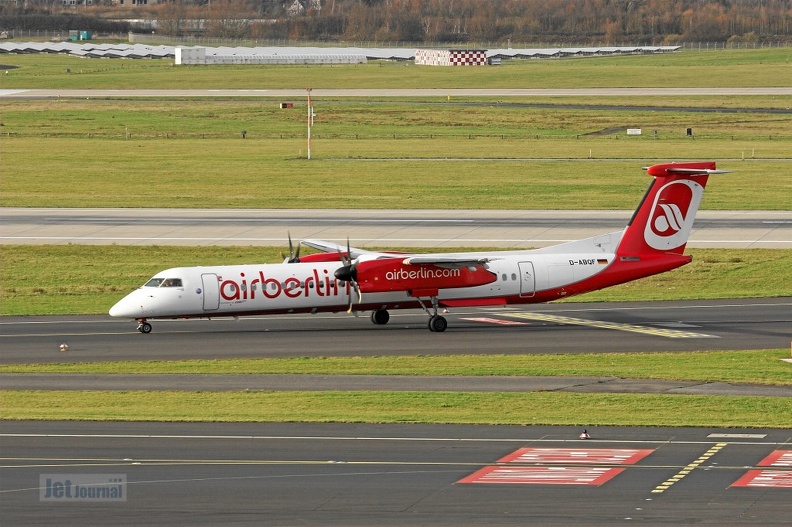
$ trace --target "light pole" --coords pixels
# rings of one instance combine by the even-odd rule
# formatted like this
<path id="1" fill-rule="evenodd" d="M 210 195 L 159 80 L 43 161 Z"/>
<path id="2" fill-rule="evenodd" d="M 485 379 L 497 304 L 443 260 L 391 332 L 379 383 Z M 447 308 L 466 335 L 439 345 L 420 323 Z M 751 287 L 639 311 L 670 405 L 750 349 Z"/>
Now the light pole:
<path id="1" fill-rule="evenodd" d="M 311 160 L 311 131 L 315 115 L 313 111 L 313 107 L 311 101 L 311 94 L 312 88 L 306 88 L 307 92 L 308 109 L 307 126 L 307 159 Z"/>

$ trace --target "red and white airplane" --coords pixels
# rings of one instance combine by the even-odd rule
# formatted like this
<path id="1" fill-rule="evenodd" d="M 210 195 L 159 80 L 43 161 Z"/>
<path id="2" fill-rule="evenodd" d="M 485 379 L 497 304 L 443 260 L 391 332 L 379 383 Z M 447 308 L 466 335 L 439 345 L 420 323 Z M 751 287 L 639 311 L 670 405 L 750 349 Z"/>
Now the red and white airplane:
<path id="1" fill-rule="evenodd" d="M 428 328 L 438 333 L 447 330 L 447 320 L 437 312 L 441 308 L 508 305 L 546 302 L 600 289 L 675 269 L 690 262 L 693 258 L 683 254 L 709 174 L 722 173 L 713 162 L 688 162 L 655 165 L 645 169 L 654 179 L 625 230 L 534 250 L 429 254 L 413 254 L 364 250 L 323 241 L 305 240 L 300 243 L 324 252 L 299 257 L 299 248 L 285 263 L 176 268 L 163 271 L 111 307 L 110 316 L 137 319 L 141 333 L 151 332 L 150 319 L 205 318 L 309 312 L 370 311 L 374 324 L 387 324 L 390 309 L 422 308 L 428 315 Z"/>

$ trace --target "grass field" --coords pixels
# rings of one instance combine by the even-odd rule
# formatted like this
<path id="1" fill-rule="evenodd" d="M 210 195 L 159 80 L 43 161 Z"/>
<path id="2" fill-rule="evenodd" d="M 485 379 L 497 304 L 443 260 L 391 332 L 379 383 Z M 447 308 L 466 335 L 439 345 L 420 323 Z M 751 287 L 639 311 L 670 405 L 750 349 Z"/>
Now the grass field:
<path id="1" fill-rule="evenodd" d="M 788 349 L 766 350 L 631 353 L 496 355 L 399 356 L 353 357 L 306 357 L 262 359 L 239 359 L 233 358 L 213 360 L 102 362 L 28 365 L 24 364 L 0 365 L 0 373 L 63 373 L 96 375 L 105 374 L 149 374 L 236 375 L 240 374 L 321 375 L 466 376 L 564 376 L 607 377 L 685 381 L 748 383 L 782 386 L 792 386 L 789 364 L 778 359 L 791 357 Z"/>
<path id="2" fill-rule="evenodd" d="M 729 87 L 760 86 L 792 86 L 792 47 L 757 50 L 723 50 L 715 52 L 681 52 L 673 54 L 540 60 L 506 61 L 499 67 L 465 68 L 437 68 L 416 66 L 411 63 L 378 61 L 363 65 L 305 66 L 173 66 L 173 59 L 129 60 L 89 59 L 57 55 L 3 55 L 3 63 L 19 67 L 3 77 L 3 88 L 101 88 L 112 89 L 225 88 L 229 89 L 326 88 L 425 88 L 564 88 L 587 87 L 633 87 L 718 86 Z"/>
<path id="3" fill-rule="evenodd" d="M 612 426 L 701 426 L 723 428 L 788 428 L 792 402 L 787 398 L 623 394 L 523 393 L 417 392 L 220 392 L 126 391 L 112 392 L 0 391 L 0 405 L 3 419 L 122 421 L 314 422 L 423 423 Z"/>
<path id="4" fill-rule="evenodd" d="M 307 160 L 303 112 L 274 109 L 275 104 L 209 100 L 198 105 L 182 101 L 16 101 L 5 105 L 2 115 L 3 177 L 0 181 L 0 206 L 34 207 L 331 208 L 527 209 L 544 208 L 633 209 L 648 183 L 639 168 L 658 161 L 712 158 L 734 173 L 713 181 L 703 203 L 703 208 L 787 210 L 792 186 L 792 114 L 742 113 L 695 113 L 646 109 L 616 111 L 474 105 L 450 108 L 441 104 L 333 104 L 317 112 L 311 160 Z M 645 128 L 643 136 L 627 137 L 626 128 Z M 686 126 L 694 126 L 694 138 L 685 137 Z"/>

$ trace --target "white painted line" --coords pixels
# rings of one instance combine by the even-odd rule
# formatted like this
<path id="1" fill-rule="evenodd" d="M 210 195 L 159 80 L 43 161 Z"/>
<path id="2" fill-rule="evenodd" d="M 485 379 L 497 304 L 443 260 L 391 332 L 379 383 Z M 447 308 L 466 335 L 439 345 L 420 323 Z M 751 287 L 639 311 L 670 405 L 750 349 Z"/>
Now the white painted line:
<path id="1" fill-rule="evenodd" d="M 742 434 L 714 433 L 708 435 L 707 438 L 720 439 L 762 439 L 768 436 L 765 434 Z"/>

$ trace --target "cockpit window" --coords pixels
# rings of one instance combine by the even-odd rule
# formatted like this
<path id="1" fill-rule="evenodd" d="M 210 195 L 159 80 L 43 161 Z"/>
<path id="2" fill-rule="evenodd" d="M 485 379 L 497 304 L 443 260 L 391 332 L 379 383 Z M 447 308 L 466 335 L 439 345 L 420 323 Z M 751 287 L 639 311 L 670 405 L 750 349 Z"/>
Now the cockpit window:
<path id="1" fill-rule="evenodd" d="M 182 280 L 178 278 L 153 278 L 147 282 L 143 287 L 182 287 Z"/>

